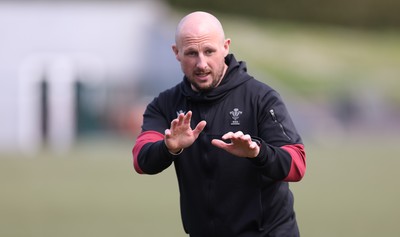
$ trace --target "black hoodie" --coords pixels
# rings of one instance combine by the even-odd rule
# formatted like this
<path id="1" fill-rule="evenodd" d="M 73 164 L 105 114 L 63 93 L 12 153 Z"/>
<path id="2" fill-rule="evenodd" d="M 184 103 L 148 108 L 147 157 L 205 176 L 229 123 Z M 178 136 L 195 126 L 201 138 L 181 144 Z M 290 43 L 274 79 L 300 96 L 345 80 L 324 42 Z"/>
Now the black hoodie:
<path id="1" fill-rule="evenodd" d="M 226 59 L 227 71 L 219 86 L 207 92 L 195 92 L 186 78 L 178 85 L 163 92 L 149 104 L 144 114 L 142 133 L 138 138 L 134 150 L 134 168 L 140 173 L 155 174 L 165 169 L 174 163 L 180 190 L 180 199 L 182 219 L 185 231 L 193 236 L 299 236 L 293 208 L 293 198 L 286 181 L 294 170 L 303 168 L 296 167 L 293 158 L 300 154 L 301 162 L 306 162 L 302 142 L 278 93 L 273 89 L 250 76 L 244 62 L 237 62 L 233 55 L 228 55 Z M 179 156 L 174 156 L 169 153 L 162 139 L 165 129 L 169 128 L 171 122 L 178 114 L 189 110 L 193 112 L 191 123 L 193 129 L 202 119 L 208 123 L 193 145 L 187 148 Z M 250 134 L 260 145 L 260 154 L 254 159 L 237 157 L 212 145 L 211 140 L 215 138 L 221 139 L 222 135 L 231 131 L 241 131 L 245 134 Z"/>

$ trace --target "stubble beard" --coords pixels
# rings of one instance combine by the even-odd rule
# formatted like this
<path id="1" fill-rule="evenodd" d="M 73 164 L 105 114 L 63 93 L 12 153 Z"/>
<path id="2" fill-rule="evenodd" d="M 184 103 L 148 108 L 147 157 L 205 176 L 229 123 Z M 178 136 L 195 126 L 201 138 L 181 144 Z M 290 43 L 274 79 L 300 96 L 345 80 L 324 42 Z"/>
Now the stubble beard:
<path id="1" fill-rule="evenodd" d="M 223 66 L 220 71 L 216 74 L 213 74 L 211 70 L 210 74 L 212 77 L 212 79 L 211 84 L 204 86 L 203 87 L 200 83 L 196 83 L 196 81 L 194 78 L 195 76 L 189 80 L 192 86 L 193 89 L 193 86 L 195 90 L 199 92 L 206 92 L 210 91 L 218 86 L 222 80 L 224 75 L 225 66 Z"/>

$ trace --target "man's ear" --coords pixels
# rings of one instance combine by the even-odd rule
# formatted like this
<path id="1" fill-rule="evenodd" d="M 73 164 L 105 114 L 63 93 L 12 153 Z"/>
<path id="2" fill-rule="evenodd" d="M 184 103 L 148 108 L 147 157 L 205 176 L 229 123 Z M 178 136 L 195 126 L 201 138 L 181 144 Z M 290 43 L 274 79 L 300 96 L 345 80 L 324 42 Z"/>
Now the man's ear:
<path id="1" fill-rule="evenodd" d="M 226 39 L 224 43 L 225 57 L 229 54 L 229 49 L 231 41 L 229 38 L 227 39 Z"/>
<path id="2" fill-rule="evenodd" d="M 172 45 L 172 49 L 174 53 L 177 60 L 180 61 L 179 55 L 179 51 L 177 46 L 176 45 Z"/>

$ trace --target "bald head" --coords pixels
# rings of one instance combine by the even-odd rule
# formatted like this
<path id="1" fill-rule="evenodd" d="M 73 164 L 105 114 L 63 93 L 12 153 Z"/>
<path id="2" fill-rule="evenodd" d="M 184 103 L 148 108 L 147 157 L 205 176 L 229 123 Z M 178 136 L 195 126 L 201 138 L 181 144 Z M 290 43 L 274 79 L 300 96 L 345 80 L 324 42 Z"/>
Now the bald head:
<path id="1" fill-rule="evenodd" d="M 219 36 L 222 42 L 224 41 L 225 37 L 224 31 L 222 26 L 219 20 L 214 16 L 206 12 L 199 11 L 188 14 L 184 17 L 179 23 L 176 30 L 175 37 L 175 42 L 178 47 L 183 37 L 199 35 L 211 34 L 215 34 Z"/>
<path id="2" fill-rule="evenodd" d="M 221 24 L 217 18 L 210 14 L 205 12 L 194 12 L 184 17 L 177 26 L 176 33 L 176 41 L 172 48 L 177 60 L 180 62 L 182 70 L 194 91 L 208 91 L 218 86 L 222 79 L 228 67 L 225 62 L 225 58 L 229 53 L 230 39 L 225 39 L 224 32 Z"/>

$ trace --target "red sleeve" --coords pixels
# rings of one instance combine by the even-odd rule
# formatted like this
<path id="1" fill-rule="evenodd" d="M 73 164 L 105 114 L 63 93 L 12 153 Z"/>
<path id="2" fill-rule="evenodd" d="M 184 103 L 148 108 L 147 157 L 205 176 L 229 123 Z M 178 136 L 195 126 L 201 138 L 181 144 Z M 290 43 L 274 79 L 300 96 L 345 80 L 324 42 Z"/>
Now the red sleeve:
<path id="1" fill-rule="evenodd" d="M 294 144 L 292 145 L 287 145 L 280 147 L 283 149 L 287 151 L 290 155 L 292 159 L 291 164 L 290 170 L 288 176 L 283 180 L 285 181 L 292 182 L 296 182 L 301 180 L 304 176 L 306 168 L 306 156 L 305 152 L 304 145 L 300 144 Z"/>
<path id="2" fill-rule="evenodd" d="M 133 163 L 135 171 L 140 174 L 144 174 L 143 170 L 140 168 L 138 160 L 139 153 L 143 146 L 148 143 L 150 142 L 154 142 L 159 141 L 164 139 L 164 135 L 158 132 L 154 131 L 145 131 L 140 134 L 137 139 L 132 151 L 133 155 Z"/>

